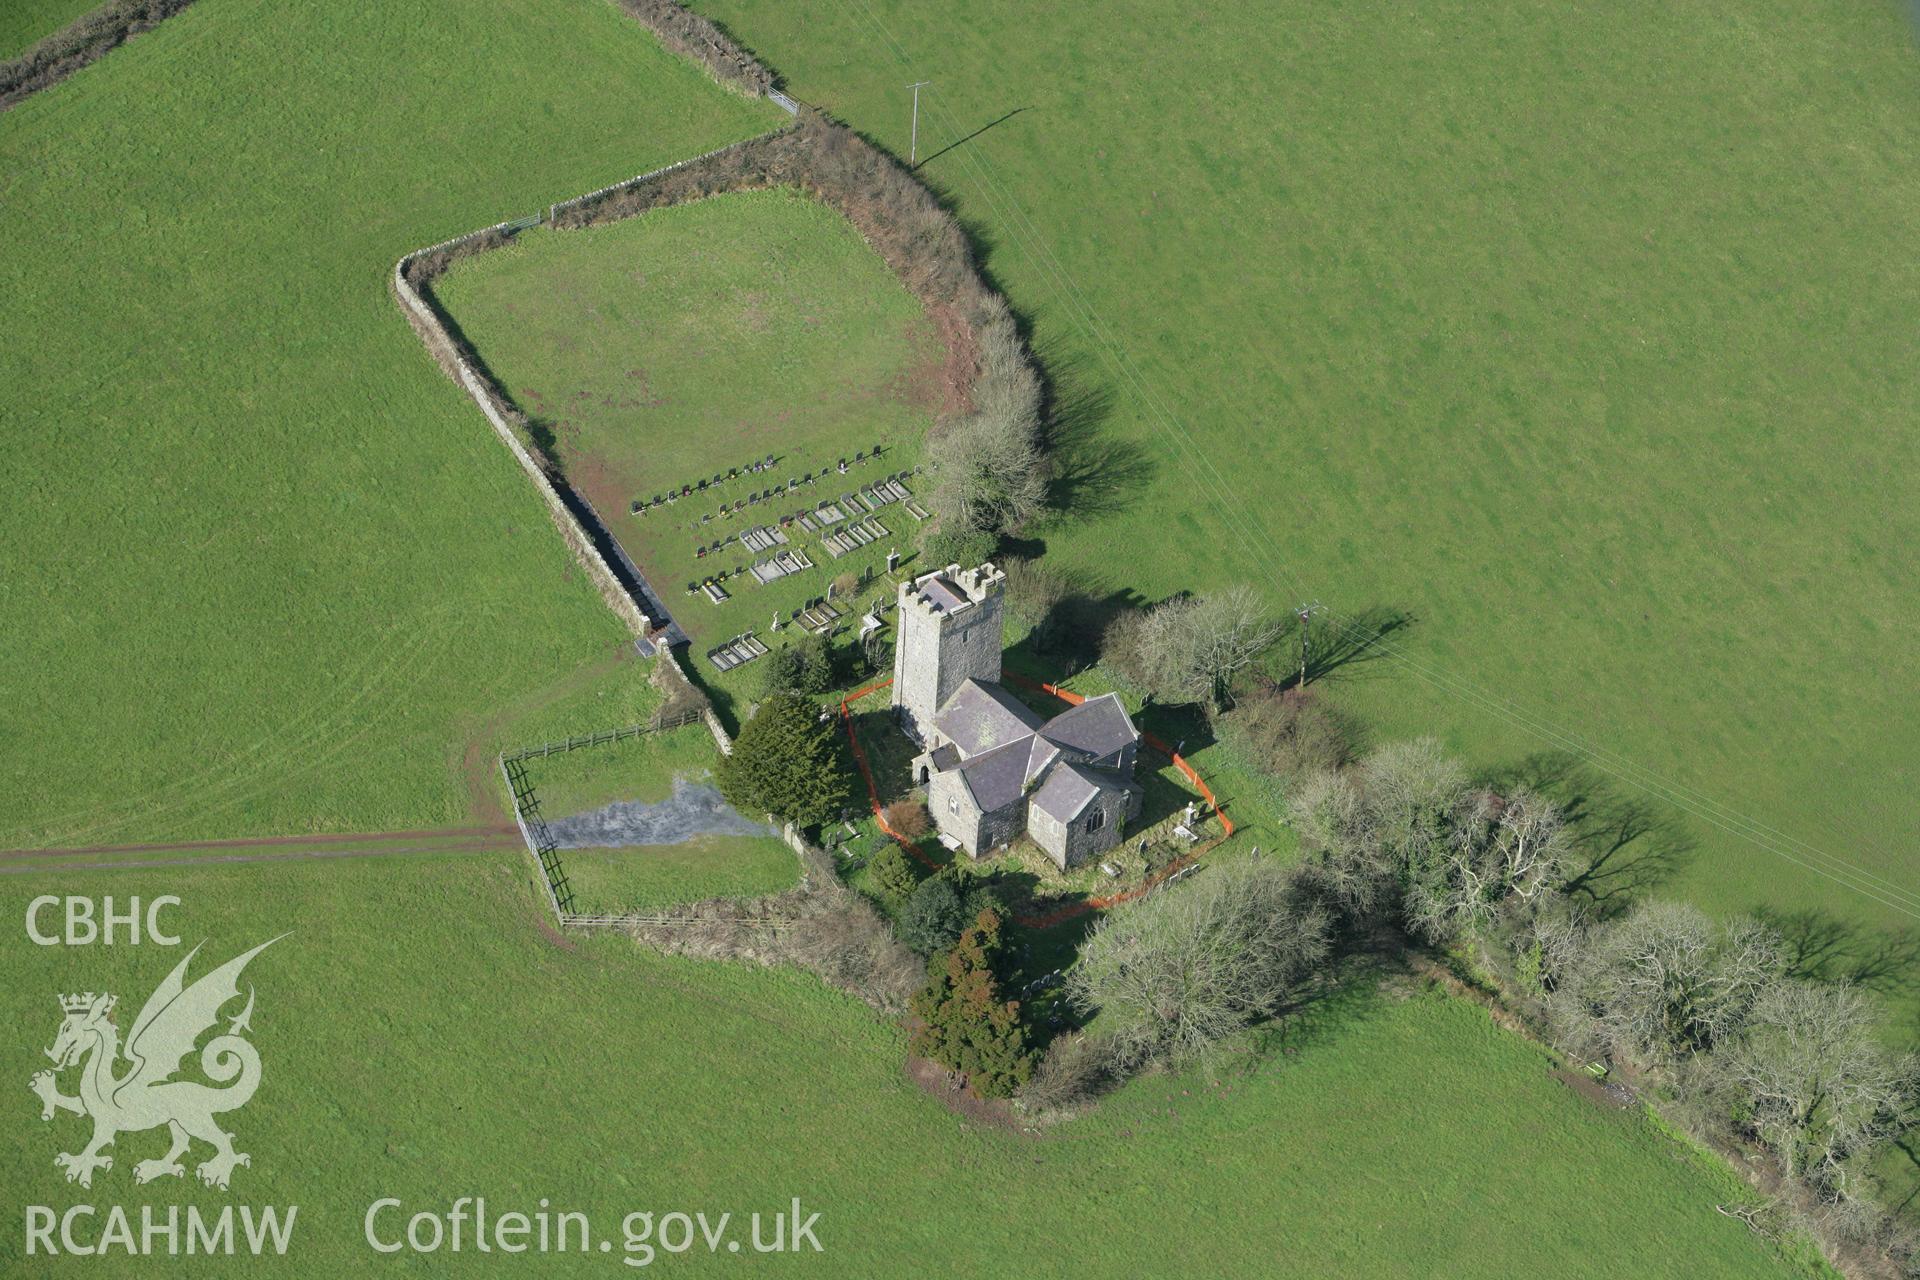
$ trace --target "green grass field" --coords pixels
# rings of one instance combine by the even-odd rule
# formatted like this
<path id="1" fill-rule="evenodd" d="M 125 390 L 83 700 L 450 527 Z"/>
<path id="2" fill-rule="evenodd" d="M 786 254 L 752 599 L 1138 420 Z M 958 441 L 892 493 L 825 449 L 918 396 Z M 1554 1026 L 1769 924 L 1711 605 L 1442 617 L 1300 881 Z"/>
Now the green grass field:
<path id="1" fill-rule="evenodd" d="M 572 910 L 582 914 L 619 914 L 640 912 L 707 898 L 750 898 L 784 891 L 796 885 L 800 873 L 794 853 L 778 838 L 702 835 L 678 844 L 609 849 L 567 849 L 559 855 L 573 895 Z"/>
<path id="2" fill-rule="evenodd" d="M 669 797 L 675 776 L 702 777 L 713 769 L 717 756 L 715 742 L 705 725 L 697 723 L 620 741 L 524 761 L 529 780 L 537 790 L 542 808 L 549 818 L 578 814 L 622 799 L 657 803 Z M 578 725 L 579 734 L 624 727 L 612 724 Z"/>
<path id="3" fill-rule="evenodd" d="M 841 574 L 882 569 L 890 547 L 910 553 L 917 522 L 895 503 L 874 516 L 890 536 L 835 559 L 816 534 L 786 531 L 816 567 L 763 585 L 744 571 L 763 555 L 742 548 L 736 535 L 914 466 L 922 434 L 939 406 L 941 349 L 925 313 L 841 216 L 796 192 L 766 191 L 723 196 L 587 230 L 530 232 L 508 249 L 466 259 L 435 285 L 439 298 L 483 359 L 539 426 L 552 432 L 561 462 L 693 637 L 695 665 L 726 702 L 757 689 L 751 664 L 723 677 L 699 656 L 714 644 L 750 630 L 769 644 L 781 641 L 768 627 L 777 611 L 784 620 Z M 636 515 L 631 504 L 771 455 L 777 467 Z M 725 503 L 825 468 L 828 478 L 722 518 L 709 518 Z M 686 592 L 688 584 L 731 571 L 724 603 Z M 882 457 L 839 476 L 836 463 L 879 445 Z"/>
<path id="4" fill-rule="evenodd" d="M 0 487 L 1 606 L 12 656 L 0 681 L 0 759 L 16 783 L 0 827 L 5 845 L 436 825 L 462 820 L 470 803 L 460 764 L 465 744 L 499 708 L 604 657 L 624 636 L 570 559 L 528 483 L 467 400 L 432 364 L 387 293 L 387 275 L 401 253 L 777 124 L 778 109 L 725 93 L 601 0 L 510 0 L 482 9 L 403 3 L 350 13 L 330 6 L 205 0 L 0 120 L 0 232 L 17 250 L 0 259 L 0 384 L 12 389 L 0 413 L 12 454 Z"/>
<path id="5" fill-rule="evenodd" d="M 211 963 L 291 927 L 246 973 L 258 994 L 252 1029 L 266 1067 L 256 1100 L 225 1119 L 252 1160 L 225 1194 L 168 1182 L 135 1187 L 129 1166 L 160 1151 L 159 1134 L 128 1135 L 90 1193 L 66 1185 L 51 1161 L 83 1132 L 73 1115 L 43 1126 L 24 1087 L 61 1016 L 54 992 L 107 987 L 135 1008 L 181 954 L 151 947 L 39 948 L 12 934 L 0 1010 L 18 1031 L 2 1065 L 19 1090 L 0 1153 L 0 1181 L 23 1203 L 300 1205 L 289 1258 L 222 1261 L 231 1275 L 338 1275 L 379 1261 L 362 1242 L 362 1216 L 379 1196 L 441 1211 L 458 1195 L 486 1195 L 495 1212 L 539 1200 L 587 1211 L 612 1238 L 629 1210 L 771 1211 L 796 1197 L 821 1214 L 823 1254 L 781 1258 L 777 1269 L 812 1275 L 999 1274 L 1764 1276 L 1789 1274 L 1743 1226 L 1711 1209 L 1735 1194 L 1725 1169 L 1698 1166 L 1638 1116 L 1602 1110 L 1551 1078 L 1544 1057 L 1459 1001 L 1355 996 L 1323 1006 L 1255 1065 L 1229 1061 L 1220 1073 L 1147 1080 L 1111 1100 L 1096 1117 L 1039 1140 L 968 1124 L 913 1086 L 901 1072 L 902 1034 L 809 978 L 791 973 L 661 958 L 616 938 L 558 947 L 543 932 L 523 856 L 185 867 L 93 875 L 82 887 L 96 893 L 180 894 L 177 925 Z M 609 1275 L 621 1269 L 604 1255 L 508 1258 L 467 1252 L 408 1259 L 407 1273 Z M 103 1259 L 24 1259 L 19 1231 L 0 1232 L 0 1269 L 10 1274 L 98 1274 Z M 73 889 L 74 879 L 8 878 L 8 898 Z M 145 1259 L 140 1275 L 204 1275 L 201 1259 Z"/>
<path id="6" fill-rule="evenodd" d="M 65 27 L 83 15 L 99 7 L 103 0 L 8 0 L 7 4 L 0 6 L 0 61 L 16 57 L 45 37 Z"/>
<path id="7" fill-rule="evenodd" d="M 1803 910 L 1847 929 L 1920 926 L 1913 790 L 1920 759 L 1920 650 L 1909 642 L 1920 592 L 1920 369 L 1910 352 L 1920 268 L 1901 248 L 1920 234 L 1920 50 L 1904 3 L 1780 0 L 1676 9 L 1640 2 L 1576 9 L 1519 4 L 1233 6 L 1200 20 L 1146 3 L 946 6 L 897 0 L 785 5 L 762 0 L 701 0 L 806 98 L 905 156 L 911 79 L 936 79 L 921 101 L 921 173 L 951 195 L 1084 421 L 1080 454 L 1097 475 L 1074 490 L 1075 513 L 1044 534 L 1053 562 L 1151 597 L 1245 580 L 1283 607 L 1316 597 L 1347 618 L 1378 608 L 1408 614 L 1387 658 L 1350 665 L 1332 686 L 1387 737 L 1436 731 L 1488 768 L 1583 744 L 1608 756 L 1588 772 L 1622 801 L 1651 801 L 1685 828 L 1644 863 L 1670 890 L 1715 908 Z"/>
<path id="8" fill-rule="evenodd" d="M 10 642 L 0 752 L 14 786 L 0 832 L 11 845 L 416 826 L 466 821 L 500 749 L 642 719 L 658 698 L 513 465 L 464 396 L 438 374 L 384 291 L 400 253 L 778 123 L 774 109 L 723 94 L 598 0 L 501 0 L 493 5 L 272 6 L 253 0 L 201 0 L 178 18 L 0 118 L 0 228 L 19 251 L 0 257 L 0 379 L 11 462 L 0 484 L 0 607 Z M 829 1253 L 794 1265 L 823 1275 L 958 1272 L 1760 1275 L 1791 1269 L 1713 1205 L 1737 1194 L 1725 1169 L 1696 1162 L 1640 1118 L 1603 1112 L 1552 1079 L 1543 1055 L 1461 1002 L 1354 995 L 1323 1006 L 1245 1070 L 1136 1083 L 1087 1120 L 1038 1141 L 968 1125 L 903 1078 L 901 1033 L 803 975 L 656 957 L 618 939 L 554 939 L 521 851 L 450 857 L 302 860 L 5 877 L 12 912 L 39 892 L 182 896 L 179 924 L 210 961 L 292 928 L 252 969 L 266 1084 L 230 1124 L 254 1159 L 229 1194 L 129 1181 L 153 1136 L 127 1137 L 116 1168 L 87 1193 L 61 1182 L 51 1156 L 78 1146 L 78 1121 L 41 1126 L 22 1087 L 0 1148 L 0 1181 L 20 1204 L 300 1204 L 297 1263 L 236 1261 L 229 1273 L 335 1275 L 366 1264 L 361 1215 L 381 1195 L 426 1209 L 472 1193 L 528 1207 L 544 1195 L 613 1223 L 626 1210 L 820 1208 Z M 157 947 L 38 948 L 15 931 L 0 1008 L 21 1031 L 4 1064 L 17 1083 L 44 1065 L 62 991 L 110 988 L 138 1002 L 178 957 Z M 30 1260 L 0 1231 L 0 1272 L 102 1272 L 100 1260 Z M 500 1270 L 501 1257 L 469 1253 L 413 1263 L 448 1275 Z M 545 1260 L 547 1274 L 611 1274 L 598 1258 Z M 161 1259 L 140 1274 L 204 1274 L 198 1259 Z"/>

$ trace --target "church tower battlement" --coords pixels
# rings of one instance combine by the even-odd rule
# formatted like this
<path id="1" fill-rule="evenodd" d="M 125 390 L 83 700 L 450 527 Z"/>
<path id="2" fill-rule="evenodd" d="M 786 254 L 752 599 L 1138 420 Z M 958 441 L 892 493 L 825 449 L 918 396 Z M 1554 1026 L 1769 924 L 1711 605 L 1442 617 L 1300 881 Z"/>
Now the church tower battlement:
<path id="1" fill-rule="evenodd" d="M 1005 574 L 988 562 L 964 571 L 955 563 L 900 584 L 892 700 L 904 730 L 917 742 L 926 744 L 935 715 L 951 694 L 968 678 L 995 684 L 1000 681 Z"/>

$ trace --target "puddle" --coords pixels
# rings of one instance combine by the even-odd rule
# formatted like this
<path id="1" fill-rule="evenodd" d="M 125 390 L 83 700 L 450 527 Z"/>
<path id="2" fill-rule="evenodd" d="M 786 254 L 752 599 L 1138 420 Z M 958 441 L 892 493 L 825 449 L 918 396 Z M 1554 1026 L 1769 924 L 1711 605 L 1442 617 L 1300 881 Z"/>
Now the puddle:
<path id="1" fill-rule="evenodd" d="M 773 827 L 749 820 L 729 805 L 711 783 L 675 778 L 671 796 L 662 802 L 623 801 L 548 822 L 547 831 L 558 847 L 567 849 L 679 844 L 699 835 L 779 835 Z"/>

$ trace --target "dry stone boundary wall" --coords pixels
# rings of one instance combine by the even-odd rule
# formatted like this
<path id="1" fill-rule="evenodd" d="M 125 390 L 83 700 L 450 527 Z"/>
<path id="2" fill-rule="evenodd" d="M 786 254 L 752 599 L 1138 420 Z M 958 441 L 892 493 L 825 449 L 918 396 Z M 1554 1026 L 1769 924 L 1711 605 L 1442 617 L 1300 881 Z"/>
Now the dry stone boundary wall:
<path id="1" fill-rule="evenodd" d="M 501 225 L 403 257 L 392 271 L 391 286 L 407 317 L 434 357 L 475 402 L 494 431 L 535 486 L 566 541 L 607 604 L 636 637 L 645 638 L 659 628 L 657 621 L 646 616 L 618 579 L 560 493 L 552 477 L 520 439 L 511 422 L 512 408 L 501 401 L 488 380 L 467 360 L 433 308 L 407 278 L 408 265 L 423 254 L 452 249 L 481 237 L 501 234 Z"/>

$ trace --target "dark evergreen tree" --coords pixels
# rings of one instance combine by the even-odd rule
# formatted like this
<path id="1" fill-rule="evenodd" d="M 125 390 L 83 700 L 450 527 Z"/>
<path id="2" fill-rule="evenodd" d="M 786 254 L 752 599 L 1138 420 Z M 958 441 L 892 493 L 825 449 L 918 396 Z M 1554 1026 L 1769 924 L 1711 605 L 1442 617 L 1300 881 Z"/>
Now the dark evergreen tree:
<path id="1" fill-rule="evenodd" d="M 932 964 L 930 985 L 913 998 L 911 1008 L 918 1021 L 911 1043 L 912 1051 L 961 1073 L 970 1091 L 982 1097 L 1009 1097 L 1032 1076 L 1034 1055 L 1018 1001 L 1002 1000 L 995 968 L 1001 954 L 1000 916 L 987 909 L 962 933 L 953 948 Z"/>
<path id="2" fill-rule="evenodd" d="M 851 782 L 842 739 L 833 719 L 822 720 L 816 703 L 794 693 L 778 693 L 764 700 L 736 738 L 732 753 L 721 761 L 716 774 L 719 788 L 730 804 L 752 816 L 769 812 L 802 826 L 816 826 L 836 818 L 852 799 Z"/>
<path id="3" fill-rule="evenodd" d="M 815 633 L 802 636 L 773 651 L 762 665 L 762 690 L 768 694 L 787 692 L 814 695 L 825 693 L 836 686 L 836 664 L 829 642 L 824 635 Z"/>
<path id="4" fill-rule="evenodd" d="M 904 944 L 923 955 L 931 955 L 951 948 L 966 926 L 987 909 L 1005 918 L 1003 906 L 986 879 L 949 869 L 922 882 L 908 896 L 899 918 L 898 935 Z"/>
<path id="5" fill-rule="evenodd" d="M 880 892 L 893 902 L 901 902 L 914 893 L 920 881 L 908 857 L 898 844 L 890 842 L 873 857 L 871 867 L 873 882 Z"/>

